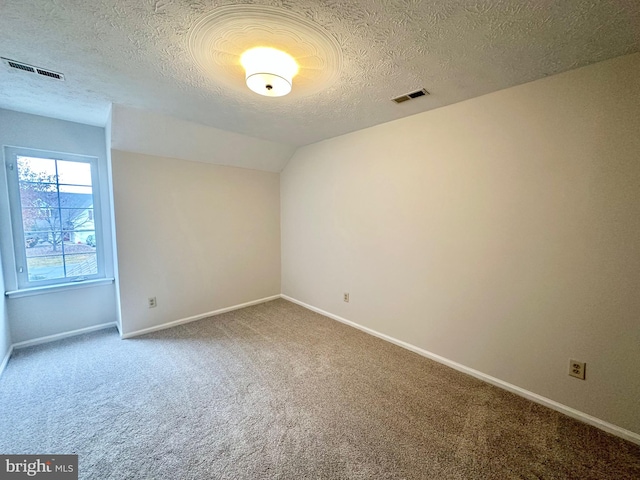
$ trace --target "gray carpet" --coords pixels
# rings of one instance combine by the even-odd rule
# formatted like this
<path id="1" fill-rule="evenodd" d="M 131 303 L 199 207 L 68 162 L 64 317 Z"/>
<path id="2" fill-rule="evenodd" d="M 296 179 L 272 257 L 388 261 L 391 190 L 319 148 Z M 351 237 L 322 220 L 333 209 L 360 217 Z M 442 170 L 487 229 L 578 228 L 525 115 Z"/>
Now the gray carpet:
<path id="1" fill-rule="evenodd" d="M 120 340 L 113 329 L 16 351 L 0 381 L 0 453 L 79 453 L 80 479 L 363 479 L 623 479 L 640 478 L 640 448 L 538 405 L 283 300 L 278 300 L 130 340 Z"/>

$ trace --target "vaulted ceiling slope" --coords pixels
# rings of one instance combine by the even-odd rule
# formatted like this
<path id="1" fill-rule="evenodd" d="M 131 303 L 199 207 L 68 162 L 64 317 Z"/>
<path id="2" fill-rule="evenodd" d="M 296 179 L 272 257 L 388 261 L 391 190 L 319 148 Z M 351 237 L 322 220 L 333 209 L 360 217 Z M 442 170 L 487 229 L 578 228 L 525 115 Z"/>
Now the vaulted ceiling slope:
<path id="1" fill-rule="evenodd" d="M 261 0 L 251 1 L 197 0 L 188 2 L 173 0 L 3 0 L 0 6 L 0 56 L 64 73 L 65 82 L 28 74 L 2 64 L 0 68 L 0 107 L 96 125 L 104 125 L 112 102 L 276 142 L 303 145 L 456 102 L 613 57 L 640 51 L 640 2 L 634 0 L 526 1 L 516 0 Z M 338 48 L 331 59 L 319 58 L 316 71 L 321 83 L 306 93 L 278 98 L 261 97 L 247 90 L 232 47 L 219 58 L 230 63 L 222 71 L 208 70 L 193 49 L 207 46 L 194 30 L 205 19 L 226 17 L 236 22 L 232 28 L 216 22 L 206 34 L 236 43 L 242 30 L 255 38 L 278 31 L 278 19 L 306 25 L 300 32 L 313 31 Z M 400 104 L 392 103 L 391 98 L 425 87 L 431 95 Z M 297 83 L 313 82 L 313 69 Z M 236 23 L 245 17 L 247 25 Z"/>

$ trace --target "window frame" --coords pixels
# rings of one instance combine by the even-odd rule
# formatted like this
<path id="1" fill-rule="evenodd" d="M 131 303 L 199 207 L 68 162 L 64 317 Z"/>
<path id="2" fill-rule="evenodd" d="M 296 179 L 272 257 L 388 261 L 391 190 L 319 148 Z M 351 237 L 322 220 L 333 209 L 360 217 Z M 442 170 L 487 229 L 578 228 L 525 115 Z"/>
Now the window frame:
<path id="1" fill-rule="evenodd" d="M 38 290 L 49 287 L 55 287 L 68 285 L 93 284 L 96 280 L 105 279 L 105 260 L 103 228 L 103 218 L 101 201 L 99 167 L 98 158 L 93 156 L 50 151 L 21 147 L 6 146 L 4 150 L 6 167 L 10 220 L 17 287 L 17 291 Z M 27 264 L 26 238 L 24 231 L 22 204 L 20 194 L 18 166 L 18 157 L 30 157 L 60 161 L 76 162 L 89 164 L 91 169 L 92 194 L 93 198 L 93 219 L 96 243 L 96 255 L 97 273 L 93 274 L 42 280 L 29 280 Z"/>

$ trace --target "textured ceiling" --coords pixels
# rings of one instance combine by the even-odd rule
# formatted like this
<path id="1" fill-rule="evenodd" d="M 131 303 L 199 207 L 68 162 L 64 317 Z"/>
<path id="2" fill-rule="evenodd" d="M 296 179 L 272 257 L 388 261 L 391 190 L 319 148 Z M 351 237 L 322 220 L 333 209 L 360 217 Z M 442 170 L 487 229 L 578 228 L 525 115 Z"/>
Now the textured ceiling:
<path id="1" fill-rule="evenodd" d="M 104 126 L 110 102 L 144 109 L 227 130 L 298 146 L 438 107 L 620 55 L 640 51 L 640 2 L 636 0 L 537 0 L 531 3 L 518 0 L 343 0 L 224 1 L 220 0 L 1 0 L 0 5 L 0 56 L 65 73 L 65 83 L 0 66 L 0 107 Z M 241 70 L 232 61 L 243 30 L 257 41 L 261 34 L 293 41 L 292 49 L 313 50 L 313 42 L 320 42 L 314 63 L 329 70 L 318 69 L 315 81 L 311 67 L 297 80 L 305 92 L 278 98 L 261 97 L 245 89 Z M 431 95 L 398 105 L 389 99 L 425 86 Z M 243 27 L 232 5 L 253 5 L 246 12 L 247 25 Z M 229 55 L 212 55 L 194 52 L 194 48 L 212 46 Z M 257 7 L 268 7 L 262 27 Z M 210 25 L 199 32 L 197 26 L 214 18 Z M 298 18 L 300 29 L 291 31 L 290 24 Z M 225 40 L 237 45 L 224 50 Z M 337 47 L 338 56 L 332 57 L 332 45 Z M 207 70 L 208 63 L 220 71 Z M 239 72 L 235 85 L 232 72 Z M 218 22 L 224 16 L 234 21 Z"/>

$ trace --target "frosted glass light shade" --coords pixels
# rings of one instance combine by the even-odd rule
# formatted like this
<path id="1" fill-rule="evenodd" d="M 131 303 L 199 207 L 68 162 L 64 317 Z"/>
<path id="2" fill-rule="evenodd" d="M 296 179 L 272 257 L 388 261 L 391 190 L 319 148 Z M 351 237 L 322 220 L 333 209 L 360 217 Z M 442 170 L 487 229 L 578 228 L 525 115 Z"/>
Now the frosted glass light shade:
<path id="1" fill-rule="evenodd" d="M 268 47 L 256 47 L 243 53 L 240 59 L 241 64 L 245 70 L 246 74 L 246 84 L 253 91 L 261 95 L 275 97 L 286 95 L 291 91 L 293 78 L 298 73 L 298 66 L 294 59 L 287 53 Z"/>

